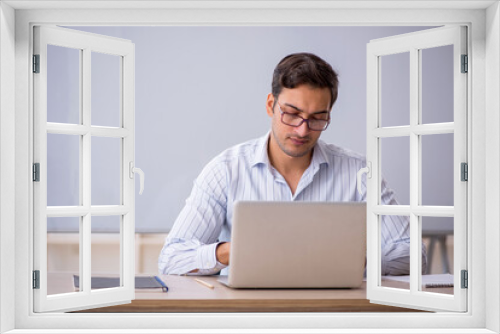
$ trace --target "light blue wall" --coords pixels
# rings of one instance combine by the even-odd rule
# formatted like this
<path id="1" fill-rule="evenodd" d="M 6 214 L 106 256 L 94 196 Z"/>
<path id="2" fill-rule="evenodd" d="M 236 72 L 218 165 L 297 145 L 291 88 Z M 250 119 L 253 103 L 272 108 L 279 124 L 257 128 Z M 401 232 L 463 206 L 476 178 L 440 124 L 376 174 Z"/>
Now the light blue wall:
<path id="1" fill-rule="evenodd" d="M 165 232 L 169 230 L 190 192 L 193 180 L 209 160 L 227 147 L 266 134 L 271 123 L 265 111 L 266 96 L 270 91 L 272 71 L 281 58 L 293 52 L 313 52 L 328 61 L 338 71 L 340 83 L 338 100 L 333 109 L 331 126 L 322 136 L 323 140 L 366 154 L 366 45 L 370 40 L 424 29 L 428 27 L 71 27 L 80 30 L 128 39 L 136 45 L 136 165 L 146 172 L 145 194 L 136 196 L 136 231 Z M 403 171 L 410 164 L 399 155 L 409 156 L 397 142 L 384 162 L 384 174 L 402 202 L 408 202 L 408 180 Z M 113 82 L 112 65 L 102 60 L 101 65 L 93 68 L 107 82 Z M 399 68 L 407 65 L 396 60 L 388 78 L 405 80 Z M 408 93 L 406 85 L 398 85 L 392 95 L 403 101 Z M 439 198 L 442 190 L 449 194 L 450 184 L 428 191 L 428 196 Z M 105 171 L 93 185 L 109 184 L 110 171 Z M 402 111 L 395 105 L 387 111 L 388 119 L 398 118 Z M 434 80 L 429 83 L 432 92 L 441 92 L 441 84 Z M 114 84 L 103 85 L 101 81 L 99 88 L 94 94 L 114 88 Z M 452 152 L 436 152 L 440 158 L 451 160 Z M 116 159 L 103 148 L 102 159 Z M 60 170 L 51 179 L 66 179 Z M 104 204 L 102 195 L 106 190 L 92 191 L 100 194 L 99 204 Z M 431 112 L 437 114 L 449 109 L 448 105 Z M 436 55 L 436 59 L 444 64 L 446 57 Z M 62 189 L 63 185 L 54 185 L 53 190 Z M 425 159 L 433 169 L 433 160 Z M 52 229 L 61 229 L 61 225 L 55 224 Z M 110 73 L 107 78 L 101 72 Z M 449 94 L 444 98 L 449 102 Z M 110 199 L 116 194 L 109 194 Z M 450 171 L 444 170 L 443 175 Z"/>

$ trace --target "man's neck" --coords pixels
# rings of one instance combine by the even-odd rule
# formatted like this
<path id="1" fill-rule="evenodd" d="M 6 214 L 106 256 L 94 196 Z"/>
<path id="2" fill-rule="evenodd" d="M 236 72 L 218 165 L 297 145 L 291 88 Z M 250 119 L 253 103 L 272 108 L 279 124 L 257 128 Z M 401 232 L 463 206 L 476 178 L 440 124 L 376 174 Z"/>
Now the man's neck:
<path id="1" fill-rule="evenodd" d="M 271 136 L 269 140 L 268 147 L 268 155 L 271 165 L 279 172 L 284 176 L 291 175 L 302 175 L 309 166 L 312 160 L 313 150 L 306 155 L 301 157 L 293 157 L 288 155 L 281 150 L 278 145 Z"/>

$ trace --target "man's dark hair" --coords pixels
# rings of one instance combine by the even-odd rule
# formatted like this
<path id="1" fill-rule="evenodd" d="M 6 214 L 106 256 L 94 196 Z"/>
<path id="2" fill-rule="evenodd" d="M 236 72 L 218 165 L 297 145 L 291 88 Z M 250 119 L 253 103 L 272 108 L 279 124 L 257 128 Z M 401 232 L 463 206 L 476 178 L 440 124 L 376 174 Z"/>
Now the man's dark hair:
<path id="1" fill-rule="evenodd" d="M 308 85 L 314 88 L 329 88 L 331 95 L 331 108 L 337 99 L 338 91 L 338 75 L 326 61 L 315 55 L 310 53 L 296 53 L 287 56 L 281 60 L 274 70 L 272 84 L 272 93 L 276 101 L 283 88 L 292 89 L 304 84 Z"/>

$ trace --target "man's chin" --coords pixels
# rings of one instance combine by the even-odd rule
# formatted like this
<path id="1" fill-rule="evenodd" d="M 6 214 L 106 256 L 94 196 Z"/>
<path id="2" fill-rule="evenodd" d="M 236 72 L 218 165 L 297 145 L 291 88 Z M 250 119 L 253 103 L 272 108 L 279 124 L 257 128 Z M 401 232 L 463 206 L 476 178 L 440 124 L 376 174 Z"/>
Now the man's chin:
<path id="1" fill-rule="evenodd" d="M 285 152 L 288 156 L 298 158 L 303 157 L 307 155 L 311 152 L 311 149 L 296 149 L 298 148 L 292 149 L 288 148 Z"/>

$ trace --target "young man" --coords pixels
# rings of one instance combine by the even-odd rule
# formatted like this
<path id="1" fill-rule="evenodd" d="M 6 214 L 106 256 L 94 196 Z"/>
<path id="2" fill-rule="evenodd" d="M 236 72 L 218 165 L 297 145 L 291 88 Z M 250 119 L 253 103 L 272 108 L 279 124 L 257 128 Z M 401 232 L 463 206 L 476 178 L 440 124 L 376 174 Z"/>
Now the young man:
<path id="1" fill-rule="evenodd" d="M 337 98 L 338 79 L 335 72 L 328 63 L 313 54 L 301 53 L 286 56 L 274 70 L 271 93 L 267 97 L 266 109 L 271 121 L 271 131 L 263 137 L 229 148 L 211 161 L 203 170 L 196 180 L 192 192 L 166 240 L 158 261 L 160 274 L 187 274 L 209 275 L 222 271 L 225 275 L 229 262 L 230 238 L 234 203 L 239 200 L 289 201 L 364 201 L 367 193 L 359 194 L 356 183 L 357 172 L 366 165 L 364 158 L 354 153 L 319 140 L 320 134 L 329 126 L 331 110 Z M 409 273 L 409 220 L 395 216 L 385 216 L 382 231 L 382 275 L 400 275 Z M 382 182 L 382 203 L 388 205 L 397 204 L 392 191 Z M 425 272 L 426 258 L 424 250 L 422 271 Z"/>

